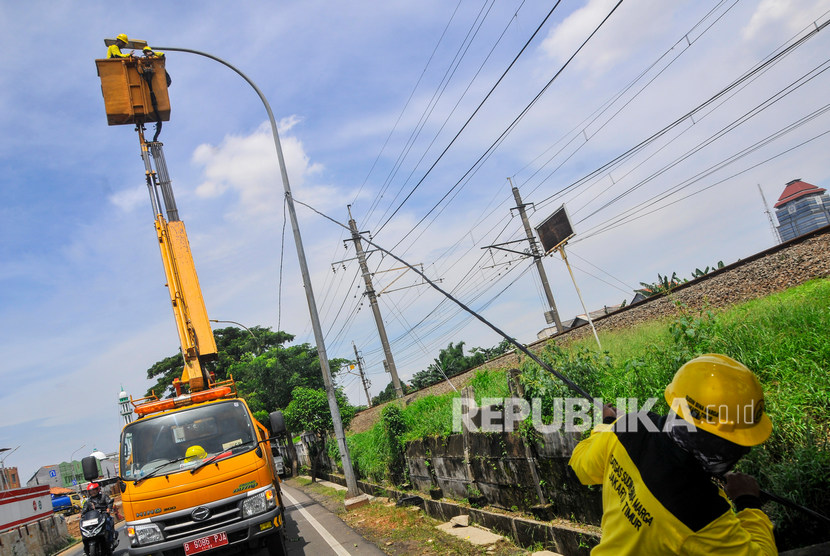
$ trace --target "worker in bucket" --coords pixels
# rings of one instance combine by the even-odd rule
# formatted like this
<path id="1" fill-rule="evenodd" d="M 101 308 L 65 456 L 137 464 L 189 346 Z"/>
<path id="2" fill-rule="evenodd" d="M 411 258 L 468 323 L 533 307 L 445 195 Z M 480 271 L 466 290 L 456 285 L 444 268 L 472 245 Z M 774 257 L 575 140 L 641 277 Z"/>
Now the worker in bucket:
<path id="1" fill-rule="evenodd" d="M 129 41 L 127 35 L 123 33 L 117 35 L 116 39 L 116 43 L 108 47 L 107 54 L 107 58 L 124 58 L 131 57 L 133 54 L 132 50 L 129 54 L 122 54 L 121 49 L 126 47 Z"/>
<path id="2" fill-rule="evenodd" d="M 159 51 L 154 51 L 150 46 L 146 46 L 144 47 L 143 48 L 143 55 L 146 57 L 153 57 L 160 58 L 164 57 L 164 53 Z"/>
<path id="3" fill-rule="evenodd" d="M 590 436 L 576 446 L 569 463 L 582 484 L 602 484 L 603 517 L 601 542 L 592 551 L 592 555 L 655 554 L 777 554 L 770 520 L 761 509 L 760 490 L 754 477 L 739 473 L 728 473 L 752 446 L 763 443 L 770 436 L 772 425 L 764 410 L 763 392 L 756 376 L 740 362 L 721 354 L 706 354 L 688 361 L 677 372 L 664 393 L 671 410 L 666 417 L 644 412 L 618 416 L 613 406 L 605 406 L 603 423 L 595 426 Z M 722 489 L 712 478 L 724 481 Z"/>
<path id="4" fill-rule="evenodd" d="M 145 46 L 143 49 L 143 54 L 145 58 L 164 58 L 165 54 L 159 51 L 155 51 L 149 46 Z M 165 77 L 168 88 L 172 84 L 172 80 L 168 72 L 165 69 Z"/>

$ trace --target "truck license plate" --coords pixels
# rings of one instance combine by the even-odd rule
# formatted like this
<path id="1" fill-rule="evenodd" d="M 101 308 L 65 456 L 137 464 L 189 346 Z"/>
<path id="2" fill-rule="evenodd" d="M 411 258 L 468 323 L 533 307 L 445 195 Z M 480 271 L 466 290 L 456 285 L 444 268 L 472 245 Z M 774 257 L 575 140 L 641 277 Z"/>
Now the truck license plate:
<path id="1" fill-rule="evenodd" d="M 227 532 L 215 533 L 202 538 L 187 542 L 183 544 L 185 555 L 187 556 L 222 546 L 227 545 L 228 541 Z"/>

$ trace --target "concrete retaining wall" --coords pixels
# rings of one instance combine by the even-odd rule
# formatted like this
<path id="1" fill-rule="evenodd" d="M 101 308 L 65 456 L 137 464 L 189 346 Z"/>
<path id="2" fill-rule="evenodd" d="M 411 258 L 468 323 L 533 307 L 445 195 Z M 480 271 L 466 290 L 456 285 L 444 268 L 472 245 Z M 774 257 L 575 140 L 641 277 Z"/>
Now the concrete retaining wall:
<path id="1" fill-rule="evenodd" d="M 0 556 L 45 556 L 53 553 L 66 544 L 68 537 L 68 531 L 64 518 L 60 515 L 56 514 L 51 516 L 0 534 Z"/>
<path id="2" fill-rule="evenodd" d="M 542 511 L 535 506 L 545 506 L 544 511 L 547 515 L 598 525 L 601 520 L 601 490 L 582 485 L 567 465 L 571 453 L 580 437 L 579 433 L 550 433 L 541 435 L 536 441 L 529 443 L 517 433 L 472 433 L 456 434 L 446 437 L 430 437 L 407 443 L 406 458 L 412 486 L 426 495 L 434 487 L 440 488 L 444 496 L 463 500 L 480 491 L 486 504 L 507 510 Z"/>
<path id="3" fill-rule="evenodd" d="M 582 556 L 590 553 L 591 548 L 598 544 L 600 536 L 597 528 L 579 527 L 565 523 L 549 523 L 463 506 L 447 500 L 436 500 L 424 499 L 419 505 L 427 514 L 436 519 L 447 521 L 458 515 L 469 515 L 472 522 L 502 534 L 511 536 L 519 546 L 528 547 L 541 543 L 545 548 L 561 554 Z M 357 485 L 362 492 L 375 496 L 384 496 L 394 500 L 411 494 L 358 480 Z M 325 479 L 345 486 L 345 478 L 339 475 L 325 474 Z"/>

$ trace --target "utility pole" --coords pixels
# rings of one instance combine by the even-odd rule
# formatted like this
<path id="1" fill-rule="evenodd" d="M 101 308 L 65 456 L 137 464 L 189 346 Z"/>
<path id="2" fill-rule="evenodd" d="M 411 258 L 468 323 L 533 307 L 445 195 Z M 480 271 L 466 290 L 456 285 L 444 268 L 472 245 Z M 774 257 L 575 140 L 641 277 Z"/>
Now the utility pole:
<path id="1" fill-rule="evenodd" d="M 353 347 L 361 381 L 367 398 L 367 403 L 368 407 L 372 407 L 371 399 L 368 388 L 367 380 L 365 377 L 362 362 L 363 364 L 362 358 L 359 353 L 353 340 Z"/>
<path id="2" fill-rule="evenodd" d="M 347 205 L 349 216 L 349 224 L 356 250 L 358 259 L 363 275 L 366 290 L 366 294 L 369 300 L 385 355 L 385 366 L 391 375 L 397 398 L 402 398 L 403 392 L 390 347 L 374 289 L 372 284 L 371 277 L 355 220 L 351 216 L 350 205 Z"/>
<path id="3" fill-rule="evenodd" d="M 515 207 L 519 213 L 525 230 L 530 247 L 531 254 L 534 259 L 541 281 L 549 306 L 550 310 L 544 313 L 548 324 L 555 323 L 558 334 L 563 331 L 562 325 L 555 303 L 542 261 L 542 255 L 540 252 L 526 214 L 525 208 L 527 205 L 523 204 L 518 188 L 512 185 L 512 180 L 508 178 L 517 207 Z"/>

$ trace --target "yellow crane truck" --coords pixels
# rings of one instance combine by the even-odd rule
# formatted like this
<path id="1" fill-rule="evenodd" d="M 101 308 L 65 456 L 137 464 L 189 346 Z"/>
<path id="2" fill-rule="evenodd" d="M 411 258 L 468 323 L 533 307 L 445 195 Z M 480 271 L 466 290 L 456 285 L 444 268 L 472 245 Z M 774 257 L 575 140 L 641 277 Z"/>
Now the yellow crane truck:
<path id="1" fill-rule="evenodd" d="M 120 437 L 118 486 L 120 490 L 131 555 L 159 554 L 168 555 L 235 552 L 280 555 L 285 553 L 284 514 L 279 478 L 273 461 L 268 430 L 255 419 L 245 401 L 237 396 L 233 379 L 217 383 L 204 364 L 216 358 L 217 350 L 199 285 L 184 225 L 179 218 L 160 141 L 144 139 L 144 122 L 156 122 L 159 131 L 162 120 L 170 119 L 163 58 L 96 59 L 110 125 L 136 124 L 148 188 L 155 217 L 155 228 L 182 350 L 184 367 L 181 379 L 174 379 L 175 397 L 160 399 L 154 396 L 132 401 L 137 419 L 124 427 Z M 285 429 L 281 412 L 270 414 L 271 431 L 280 436 Z M 84 462 L 85 478 L 93 481 L 98 474 L 94 461 Z"/>

